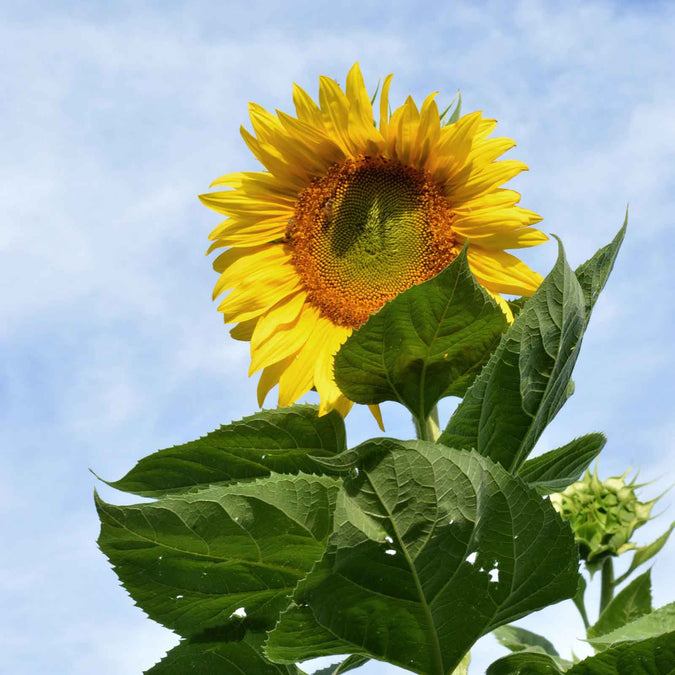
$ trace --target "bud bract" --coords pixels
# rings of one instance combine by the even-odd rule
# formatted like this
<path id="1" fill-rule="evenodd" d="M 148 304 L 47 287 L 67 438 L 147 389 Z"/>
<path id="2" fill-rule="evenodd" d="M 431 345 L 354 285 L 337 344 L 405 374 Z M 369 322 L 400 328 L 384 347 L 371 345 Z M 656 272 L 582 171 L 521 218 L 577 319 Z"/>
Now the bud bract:
<path id="1" fill-rule="evenodd" d="M 550 498 L 554 507 L 570 524 L 579 545 L 580 555 L 590 570 L 597 569 L 607 556 L 617 556 L 637 546 L 630 541 L 633 531 L 649 520 L 651 511 L 656 499 L 646 503 L 640 502 L 637 496 L 635 481 L 629 483 L 625 481 L 628 472 L 618 477 L 611 477 L 603 482 L 598 476 L 596 468 L 595 474 L 588 471 L 582 479 L 566 488 L 564 492 L 552 494 Z"/>

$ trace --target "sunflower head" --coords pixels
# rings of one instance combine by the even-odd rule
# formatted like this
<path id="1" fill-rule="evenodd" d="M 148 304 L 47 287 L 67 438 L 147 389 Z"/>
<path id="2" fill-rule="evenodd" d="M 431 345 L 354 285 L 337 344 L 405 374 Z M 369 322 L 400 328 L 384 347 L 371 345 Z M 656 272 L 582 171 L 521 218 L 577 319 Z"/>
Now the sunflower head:
<path id="1" fill-rule="evenodd" d="M 357 63 L 349 72 L 344 91 L 332 78 L 320 77 L 318 105 L 301 87 L 294 86 L 295 117 L 279 111 L 273 115 L 254 103 L 249 105 L 253 134 L 242 127 L 242 137 L 265 171 L 227 174 L 211 184 L 223 189 L 200 196 L 204 204 L 227 217 L 211 234 L 211 251 L 224 248 L 213 264 L 220 276 L 213 296 L 230 291 L 219 306 L 226 323 L 235 323 L 233 338 L 251 341 L 251 374 L 262 369 L 258 392 L 260 406 L 272 387 L 279 385 L 279 405 L 289 405 L 314 387 L 320 395 L 320 415 L 337 408 L 344 415 L 351 406 L 333 380 L 333 356 L 352 331 L 399 293 L 438 274 L 456 257 L 468 240 L 468 263 L 478 280 L 512 319 L 501 293 L 531 296 L 542 278 L 505 250 L 533 246 L 546 241 L 546 236 L 531 226 L 542 218 L 518 205 L 519 193 L 499 187 L 526 168 L 521 161 L 496 159 L 515 144 L 508 138 L 489 138 L 497 123 L 475 112 L 444 125 L 433 93 L 418 107 L 411 97 L 389 114 L 390 74 L 383 83 L 377 121 Z"/>

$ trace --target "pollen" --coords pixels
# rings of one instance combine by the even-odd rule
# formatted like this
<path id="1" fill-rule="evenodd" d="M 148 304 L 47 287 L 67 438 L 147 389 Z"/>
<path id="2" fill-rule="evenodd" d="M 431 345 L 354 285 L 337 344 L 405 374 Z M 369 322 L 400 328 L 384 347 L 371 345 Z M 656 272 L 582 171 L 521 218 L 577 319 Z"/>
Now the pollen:
<path id="1" fill-rule="evenodd" d="M 448 198 L 425 171 L 380 157 L 359 156 L 334 165 L 325 175 L 309 183 L 298 196 L 294 213 L 288 224 L 286 239 L 292 249 L 292 260 L 308 294 L 308 300 L 336 324 L 356 329 L 387 302 L 403 291 L 438 274 L 456 257 L 460 249 L 452 229 L 453 211 Z"/>

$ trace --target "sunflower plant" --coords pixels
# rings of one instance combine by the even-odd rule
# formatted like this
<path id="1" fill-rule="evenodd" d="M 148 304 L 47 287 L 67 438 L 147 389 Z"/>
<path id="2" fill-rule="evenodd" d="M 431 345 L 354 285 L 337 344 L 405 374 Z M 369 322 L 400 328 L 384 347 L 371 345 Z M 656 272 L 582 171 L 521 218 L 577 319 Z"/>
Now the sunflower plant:
<path id="1" fill-rule="evenodd" d="M 224 174 L 200 200 L 226 218 L 210 235 L 218 276 L 213 298 L 226 294 L 219 307 L 234 339 L 250 342 L 250 375 L 259 372 L 258 405 L 278 386 L 278 406 L 227 424 L 197 440 L 149 454 L 111 487 L 153 500 L 119 507 L 95 498 L 102 525 L 99 544 L 127 591 L 148 616 L 180 635 L 181 641 L 148 674 L 206 673 L 302 674 L 300 663 L 316 657 L 343 657 L 321 675 L 344 673 L 374 659 L 427 675 L 467 673 L 472 645 L 487 632 L 515 630 L 507 624 L 551 604 L 579 596 L 579 543 L 546 495 L 573 486 L 600 451 L 605 439 L 593 432 L 532 459 L 530 455 L 545 428 L 573 391 L 571 375 L 594 304 L 614 264 L 626 228 L 575 271 L 569 267 L 560 241 L 557 263 L 544 279 L 507 250 L 539 245 L 548 238 L 535 227 L 541 216 L 520 206 L 520 194 L 501 186 L 527 168 L 521 161 L 500 158 L 515 142 L 492 135 L 497 123 L 478 112 L 461 115 L 460 102 L 440 113 L 433 93 L 418 107 L 411 97 L 392 112 L 389 100 L 391 75 L 381 85 L 378 120 L 357 64 L 348 73 L 344 90 L 331 78 L 320 79 L 318 103 L 297 85 L 292 90 L 296 116 L 250 104 L 252 132 L 242 128 L 242 137 L 265 170 Z M 410 411 L 416 428 L 415 439 L 374 438 L 349 448 L 344 419 L 354 403 L 368 406 L 381 428 L 380 402 L 395 401 Z M 617 650 L 631 658 L 654 653 L 675 655 L 675 626 L 602 646 L 602 653 L 570 668 L 569 673 L 603 674 Z M 571 664 L 550 660 L 522 640 L 522 652 L 494 664 L 494 674 L 563 672 Z M 461 400 L 444 427 L 438 419 L 437 402 L 451 395 Z M 296 403 L 310 390 L 318 393 L 318 405 Z"/>

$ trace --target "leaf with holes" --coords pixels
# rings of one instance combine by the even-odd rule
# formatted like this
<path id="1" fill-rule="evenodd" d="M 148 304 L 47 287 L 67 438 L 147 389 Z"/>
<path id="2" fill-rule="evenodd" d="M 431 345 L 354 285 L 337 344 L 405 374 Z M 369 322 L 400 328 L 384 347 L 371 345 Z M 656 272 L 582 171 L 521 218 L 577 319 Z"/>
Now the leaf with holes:
<path id="1" fill-rule="evenodd" d="M 334 531 L 325 554 L 293 594 L 297 607 L 282 615 L 267 644 L 266 653 L 272 661 L 291 662 L 334 651 L 357 653 L 390 662 L 418 673 L 436 675 L 452 673 L 478 637 L 542 607 L 574 595 L 577 588 L 577 552 L 572 533 L 546 500 L 494 462 L 473 452 L 455 451 L 435 443 L 387 441 L 367 442 L 350 454 L 355 468 L 345 481 L 337 499 Z M 292 632 L 303 627 L 303 614 L 306 628 L 314 624 L 314 644 L 309 647 L 292 644 Z"/>
<path id="2" fill-rule="evenodd" d="M 242 613 L 261 630 L 273 626 L 297 583 L 321 556 L 332 525 L 332 514 L 339 483 L 331 477 L 300 475 L 295 476 L 277 475 L 253 482 L 211 488 L 196 493 L 164 498 L 158 502 L 116 507 L 96 498 L 102 528 L 98 542 L 130 595 L 149 616 L 184 637 L 193 636 L 209 628 L 227 625 Z"/>

